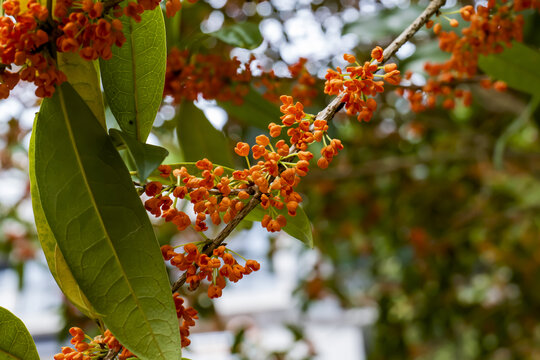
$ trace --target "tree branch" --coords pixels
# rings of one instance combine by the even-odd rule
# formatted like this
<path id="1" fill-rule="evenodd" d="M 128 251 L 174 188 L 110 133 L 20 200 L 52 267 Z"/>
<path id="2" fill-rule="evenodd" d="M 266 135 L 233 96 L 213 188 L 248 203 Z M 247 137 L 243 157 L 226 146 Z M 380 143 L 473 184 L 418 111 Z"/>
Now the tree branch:
<path id="1" fill-rule="evenodd" d="M 246 206 L 240 210 L 237 214 L 215 238 L 204 246 L 202 252 L 210 257 L 212 254 L 214 249 L 218 248 L 245 217 L 254 209 L 255 209 L 260 202 L 260 198 L 262 194 L 257 188 L 255 193 L 250 200 Z M 185 282 L 187 277 L 185 272 L 172 286 L 172 293 L 176 292 Z"/>
<path id="2" fill-rule="evenodd" d="M 380 64 L 384 63 L 398 51 L 400 47 L 414 35 L 430 18 L 432 16 L 437 13 L 447 0 L 432 0 L 423 12 L 389 45 L 383 50 L 383 58 Z M 339 111 L 342 105 L 342 101 L 345 96 L 345 93 L 341 93 L 335 98 L 331 102 L 327 107 L 322 110 L 317 114 L 316 119 L 330 121 L 333 117 Z"/>
<path id="3" fill-rule="evenodd" d="M 445 4 L 446 0 L 432 0 L 430 3 L 422 13 L 388 46 L 384 49 L 383 54 L 383 59 L 381 63 L 385 62 L 398 51 L 400 47 L 414 35 L 434 14 L 438 13 L 439 9 Z"/>
<path id="4" fill-rule="evenodd" d="M 112 360 L 117 356 L 120 351 L 116 351 L 112 349 L 110 349 L 107 353 L 103 360 Z"/>
<path id="5" fill-rule="evenodd" d="M 428 6 L 411 25 L 400 34 L 383 52 L 383 59 L 381 63 L 385 62 L 396 53 L 398 49 L 418 31 L 429 19 L 433 14 L 437 13 L 439 9 L 443 6 L 446 0 L 432 0 Z M 248 213 L 255 209 L 260 202 L 261 193 L 257 188 L 254 195 L 250 200 L 248 204 L 236 215 L 218 235 L 215 239 L 210 242 L 203 248 L 203 252 L 209 256 L 212 254 L 213 250 L 220 246 L 241 221 L 246 217 Z M 343 105 L 342 100 L 346 93 L 341 93 L 335 98 L 322 110 L 317 114 L 316 119 L 330 121 L 336 113 L 340 110 Z M 186 272 L 172 285 L 172 293 L 176 292 L 186 281 Z M 290 152 L 294 151 L 294 146 L 292 146 Z"/>

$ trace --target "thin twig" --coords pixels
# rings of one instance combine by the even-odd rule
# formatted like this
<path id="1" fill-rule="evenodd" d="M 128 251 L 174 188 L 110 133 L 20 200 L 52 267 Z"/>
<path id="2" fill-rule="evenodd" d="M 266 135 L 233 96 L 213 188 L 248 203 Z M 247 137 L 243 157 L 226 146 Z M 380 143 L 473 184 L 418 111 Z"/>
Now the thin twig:
<path id="1" fill-rule="evenodd" d="M 430 17 L 437 13 L 447 0 L 432 0 L 423 12 L 389 45 L 383 50 L 383 58 L 380 64 L 384 63 L 397 52 L 402 45 L 407 41 L 428 21 Z M 342 101 L 346 93 L 342 93 L 335 98 L 322 110 L 317 114 L 316 119 L 330 121 L 333 117 L 339 111 L 342 105 Z"/>
<path id="2" fill-rule="evenodd" d="M 385 62 L 398 51 L 398 49 L 418 31 L 429 19 L 433 15 L 443 6 L 446 0 L 432 0 L 428 6 L 409 27 L 402 32 L 383 52 L 383 59 L 380 64 Z M 214 249 L 220 246 L 241 221 L 246 217 L 248 213 L 255 209 L 260 202 L 260 196 L 263 194 L 257 189 L 255 194 L 248 203 L 227 225 L 218 235 L 215 239 L 208 243 L 203 250 L 204 253 L 210 256 Z M 342 93 L 335 98 L 322 110 L 317 114 L 316 119 L 330 121 L 343 105 L 343 99 L 346 93 Z M 186 274 L 184 273 L 172 286 L 173 293 L 177 291 L 186 281 Z M 294 145 L 290 150 L 294 152 Z"/>
<path id="3" fill-rule="evenodd" d="M 246 206 L 240 210 L 237 214 L 216 237 L 216 238 L 207 243 L 203 249 L 203 253 L 209 256 L 213 255 L 212 254 L 214 249 L 218 248 L 245 217 L 254 209 L 255 209 L 260 202 L 260 197 L 262 194 L 257 189 L 255 193 L 252 197 Z M 172 285 L 172 293 L 176 292 L 180 287 L 184 285 L 187 278 L 186 272 Z"/>
<path id="4" fill-rule="evenodd" d="M 112 360 L 117 356 L 120 351 L 116 351 L 112 349 L 109 349 L 108 353 L 106 355 L 103 359 L 104 360 Z"/>
<path id="5" fill-rule="evenodd" d="M 381 63 L 385 62 L 397 52 L 401 46 L 413 36 L 430 18 L 432 16 L 438 12 L 441 7 L 445 4 L 446 0 L 432 0 L 426 8 L 400 35 L 388 46 L 384 49 L 383 54 L 383 59 Z"/>

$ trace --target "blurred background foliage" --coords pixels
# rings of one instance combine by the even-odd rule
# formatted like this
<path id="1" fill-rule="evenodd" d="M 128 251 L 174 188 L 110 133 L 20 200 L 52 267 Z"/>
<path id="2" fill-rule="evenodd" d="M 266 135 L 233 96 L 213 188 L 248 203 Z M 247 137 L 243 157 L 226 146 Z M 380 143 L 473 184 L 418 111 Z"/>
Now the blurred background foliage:
<path id="1" fill-rule="evenodd" d="M 539 140 L 540 112 L 531 105 L 533 95 L 510 88 L 505 94 L 485 89 L 475 84 L 467 84 L 475 96 L 471 108 L 459 104 L 451 111 L 438 108 L 422 113 L 412 113 L 406 100 L 386 90 L 370 123 L 361 123 L 340 113 L 331 124 L 330 135 L 343 141 L 345 148 L 325 172 L 314 168 L 300 185 L 305 209 L 312 223 L 316 250 L 306 248 L 302 251 L 318 253 L 315 267 L 302 272 L 295 293 L 304 312 L 324 297 L 336 299 L 343 308 L 374 307 L 379 317 L 366 333 L 368 359 L 540 359 L 540 149 Z M 168 45 L 201 53 L 218 53 L 245 61 L 254 53 L 263 69 L 273 69 L 282 80 L 283 94 L 290 90 L 287 66 L 306 56 L 308 71 L 319 79 L 314 87 L 319 92 L 307 110 L 315 114 L 330 101 L 322 92 L 326 68 L 345 65 L 341 55 L 347 51 L 364 60 L 375 45 L 385 46 L 415 18 L 426 4 L 399 0 L 369 1 L 336 0 L 302 1 L 200 1 L 196 4 L 185 3 L 181 16 L 167 21 Z M 169 162 L 202 158 L 231 160 L 231 145 L 240 140 L 252 143 L 270 121 L 278 122 L 278 105 L 262 98 L 264 87 L 254 88 L 240 106 L 226 102 L 204 102 L 202 107 L 213 122 L 216 131 L 200 110 L 173 106 L 167 98 L 153 129 L 153 141 L 170 149 Z M 21 95 L 24 106 L 0 124 L 0 151 L 2 191 L 19 192 L 12 200 L 0 203 L 0 266 L 23 270 L 25 260 L 32 258 L 39 247 L 28 210 L 25 148 L 32 121 L 16 121 L 33 102 Z M 423 29 L 395 57 L 401 71 L 414 70 L 413 83 L 420 86 L 425 79 L 422 70 L 424 61 L 442 61 L 448 56 L 440 51 L 432 33 Z M 253 41 L 257 46 L 252 50 L 234 47 L 235 41 L 224 42 L 208 34 L 246 20 L 258 26 L 248 28 L 245 48 Z M 540 44 L 539 14 L 526 13 L 525 43 L 536 52 Z M 157 229 L 161 242 L 168 243 L 176 233 L 166 226 Z M 250 358 L 241 352 L 243 333 L 239 332 L 233 348 L 240 358 Z M 69 306 L 65 309 L 71 326 L 78 314 Z M 207 304 L 198 308 L 210 320 L 214 311 Z M 446 7 L 455 9 L 474 2 L 449 2 Z M 305 341 L 301 329 L 290 328 L 298 341 Z M 525 88 L 538 86 L 524 77 L 520 80 Z M 287 355 L 275 353 L 267 358 L 284 359 Z M 204 134 L 204 141 L 193 138 L 193 134 Z M 259 29 L 265 41 L 259 46 Z M 200 297 L 188 294 L 196 304 Z M 265 266 L 271 267 L 271 252 Z"/>

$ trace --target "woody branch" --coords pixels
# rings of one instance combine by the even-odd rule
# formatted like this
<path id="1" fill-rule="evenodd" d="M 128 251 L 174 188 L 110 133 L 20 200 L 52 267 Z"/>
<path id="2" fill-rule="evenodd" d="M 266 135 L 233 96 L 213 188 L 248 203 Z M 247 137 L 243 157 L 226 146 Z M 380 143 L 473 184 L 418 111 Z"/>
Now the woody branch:
<path id="1" fill-rule="evenodd" d="M 380 63 L 384 63 L 398 51 L 400 47 L 414 35 L 433 15 L 437 13 L 447 0 L 433 0 L 419 16 L 388 46 L 383 50 L 383 59 Z M 220 246 L 241 221 L 253 210 L 259 205 L 261 193 L 255 184 L 249 189 L 253 196 L 249 202 L 214 239 L 208 241 L 203 249 L 203 253 L 209 256 L 212 254 L 213 250 Z M 337 96 L 322 110 L 317 114 L 316 119 L 330 121 L 339 110 L 340 110 L 345 93 L 342 93 Z M 185 272 L 172 286 L 172 293 L 176 292 L 186 281 L 187 276 Z M 291 147 L 290 152 L 295 151 L 294 147 Z"/>

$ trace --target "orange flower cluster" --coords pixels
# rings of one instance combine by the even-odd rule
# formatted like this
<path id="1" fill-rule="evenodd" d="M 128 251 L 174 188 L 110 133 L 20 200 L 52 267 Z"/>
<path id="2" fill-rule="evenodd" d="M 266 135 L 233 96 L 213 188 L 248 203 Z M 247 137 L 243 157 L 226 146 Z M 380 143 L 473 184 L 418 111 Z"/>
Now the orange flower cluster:
<path id="1" fill-rule="evenodd" d="M 181 347 L 185 347 L 189 346 L 191 342 L 188 338 L 190 334 L 189 328 L 195 325 L 194 319 L 198 319 L 197 311 L 191 307 L 184 307 L 184 299 L 180 297 L 178 293 L 174 293 L 173 298 L 175 306 L 178 319 L 182 319 L 179 329 L 181 337 Z"/>
<path id="2" fill-rule="evenodd" d="M 162 254 L 165 260 L 170 262 L 171 264 L 187 274 L 186 281 L 192 289 L 197 287 L 202 280 L 206 279 L 211 283 L 208 289 L 208 294 L 209 298 L 219 298 L 222 294 L 222 290 L 226 285 L 225 279 L 236 282 L 252 272 L 260 269 L 260 264 L 253 260 L 246 260 L 245 266 L 241 266 L 231 254 L 229 250 L 223 245 L 214 250 L 212 255 L 201 254 L 194 243 L 184 245 L 184 253 L 176 253 L 170 245 L 165 245 L 161 247 Z"/>
<path id="3" fill-rule="evenodd" d="M 111 49 L 113 45 L 121 47 L 126 40 L 122 31 L 122 22 L 116 18 L 111 18 L 106 10 L 104 2 L 89 0 L 76 1 L 70 0 L 60 0 L 56 3 L 54 14 L 60 21 L 58 28 L 63 32 L 56 40 L 56 46 L 59 52 L 72 52 L 77 53 L 84 59 L 89 61 L 98 59 L 100 57 L 106 60 L 112 58 L 112 53 Z M 122 10 L 118 4 L 111 9 L 114 17 L 120 17 L 122 14 Z"/>
<path id="4" fill-rule="evenodd" d="M 72 338 L 70 342 L 74 345 L 74 348 L 68 347 L 62 347 L 61 352 L 54 356 L 54 360 L 90 360 L 104 357 L 110 349 L 118 352 L 122 346 L 109 330 L 106 330 L 103 336 L 99 335 L 92 339 L 87 336 L 81 328 L 73 327 L 69 331 Z M 118 356 L 118 360 L 124 360 L 135 356 L 128 350 L 124 348 Z M 86 343 L 86 339 L 92 340 Z"/>
<path id="5" fill-rule="evenodd" d="M 389 64 L 384 66 L 380 66 L 374 61 L 381 62 L 383 59 L 383 51 L 381 47 L 377 47 L 371 51 L 372 60 L 361 66 L 353 55 L 345 54 L 344 59 L 351 64 L 355 64 L 358 66 L 348 66 L 344 74 L 339 66 L 336 71 L 329 69 L 326 75 L 325 92 L 330 95 L 337 95 L 345 91 L 346 94 L 343 100 L 347 112 L 350 116 L 358 114 L 357 121 L 369 121 L 377 107 L 377 104 L 373 97 L 384 91 L 384 80 L 393 85 L 398 85 L 401 80 L 399 71 L 396 64 Z M 376 73 L 380 69 L 384 69 L 385 75 L 376 74 Z M 383 79 L 375 81 L 375 78 Z"/>
<path id="6" fill-rule="evenodd" d="M 122 9 L 119 4 L 120 0 L 111 1 L 93 0 L 57 0 L 54 9 L 54 19 L 49 18 L 49 11 L 35 0 L 30 0 L 23 11 L 19 0 L 6 0 L 2 5 L 6 16 L 0 17 L 0 99 L 8 97 L 10 92 L 20 80 L 32 82 L 37 86 L 36 95 L 40 97 L 51 97 L 55 90 L 55 86 L 67 80 L 65 76 L 57 67 L 53 51 L 78 53 L 84 60 L 108 59 L 112 57 L 112 45 L 122 46 L 125 40 L 122 30 L 122 23 L 118 18 L 124 14 L 139 22 L 143 11 L 156 9 L 161 0 L 140 0 L 130 2 Z M 180 0 L 167 0 L 167 14 L 175 13 L 180 7 Z M 20 67 L 17 72 L 8 71 L 13 64 Z"/>
<path id="7" fill-rule="evenodd" d="M 62 347 L 60 353 L 55 354 L 54 360 L 85 360 L 102 359 L 111 350 L 118 352 L 118 360 L 123 360 L 137 358 L 134 354 L 120 344 L 108 328 L 103 335 L 98 335 L 92 339 L 81 329 L 77 327 L 73 327 L 68 331 L 72 337 L 70 341 L 74 348 L 68 347 Z M 190 344 L 189 335 L 189 327 L 196 325 L 193 319 L 197 319 L 197 311 L 191 307 L 183 307 L 184 299 L 180 298 L 178 294 L 174 292 L 173 298 L 178 319 L 183 319 L 179 329 L 181 337 L 181 346 L 185 347 Z M 87 338 L 90 342 L 86 342 Z"/>
<path id="8" fill-rule="evenodd" d="M 439 45 L 442 51 L 451 53 L 451 58 L 446 62 L 439 64 L 426 63 L 424 68 L 430 77 L 425 85 L 420 89 L 398 89 L 398 93 L 405 95 L 410 102 L 412 110 L 417 112 L 436 106 L 437 97 L 443 97 L 443 108 L 452 109 L 455 105 L 455 98 L 462 98 L 465 106 L 471 105 L 472 99 L 470 91 L 454 88 L 460 80 L 471 78 L 477 74 L 478 59 L 480 55 L 486 55 L 499 53 L 504 50 L 503 44 L 510 47 L 513 40 L 522 41 L 522 34 L 524 22 L 522 15 L 516 12 L 528 9 L 535 9 L 540 10 L 540 1 L 534 0 L 515 1 L 511 3 L 504 1 L 498 3 L 494 0 L 489 0 L 487 6 L 479 6 L 475 9 L 472 5 L 467 5 L 458 11 L 464 21 L 471 24 L 461 30 L 461 36 L 453 31 L 442 31 L 442 24 L 431 21 L 426 24 L 428 28 L 433 27 L 433 31 L 439 38 Z M 488 88 L 491 83 L 496 90 L 502 91 L 507 87 L 500 81 L 492 83 L 488 81 L 483 81 L 483 86 Z M 451 27 L 457 27 L 460 23 L 455 19 L 449 19 Z"/>
<path id="9" fill-rule="evenodd" d="M 188 50 L 181 51 L 174 47 L 168 56 L 165 80 L 164 96 L 169 95 L 173 97 L 174 103 L 179 104 L 185 99 L 192 101 L 197 100 L 199 93 L 205 100 L 215 99 L 219 101 L 232 101 L 239 105 L 242 98 L 249 92 L 249 83 L 252 79 L 251 66 L 252 59 L 246 64 L 243 71 L 238 71 L 241 65 L 240 61 L 235 58 L 230 60 L 214 54 L 195 54 L 191 56 Z"/>
<path id="10" fill-rule="evenodd" d="M 249 91 L 251 81 L 255 79 L 251 70 L 254 57 L 243 65 L 237 58 L 227 59 L 219 55 L 209 54 L 190 54 L 188 50 L 181 51 L 174 47 L 168 55 L 165 81 L 164 96 L 172 96 L 175 104 L 181 103 L 184 99 L 192 101 L 196 100 L 200 94 L 206 100 L 215 99 L 219 101 L 231 101 L 237 105 L 243 104 L 243 98 Z M 306 59 L 300 59 L 298 63 L 289 66 L 292 78 L 278 78 L 273 71 L 263 72 L 256 80 L 255 85 L 264 88 L 263 96 L 272 102 L 278 100 L 282 87 L 288 82 L 297 80 L 292 88 L 292 92 L 295 96 L 311 103 L 317 92 L 314 88 L 315 80 L 304 67 Z"/>
<path id="11" fill-rule="evenodd" d="M 37 86 L 36 95 L 40 97 L 50 97 L 54 91 L 54 86 L 67 80 L 65 75 L 56 69 L 54 60 L 46 51 L 41 51 L 49 40 L 49 35 L 41 28 L 48 16 L 48 11 L 46 7 L 41 5 L 35 0 L 28 1 L 26 11 L 21 11 L 19 0 L 7 0 L 2 4 L 6 16 L 0 17 L 0 99 L 7 98 L 10 92 L 20 80 L 32 82 Z M 16 72 L 11 72 L 6 69 L 11 69 L 11 63 L 21 68 Z"/>
<path id="12" fill-rule="evenodd" d="M 245 180 L 225 172 L 223 167 L 219 166 L 215 167 L 209 160 L 203 159 L 196 163 L 197 169 L 201 171 L 200 177 L 190 174 L 186 168 L 175 169 L 172 173 L 175 180 L 173 184 L 164 186 L 157 180 L 146 185 L 144 193 L 152 198 L 145 201 L 145 209 L 157 217 L 163 217 L 167 222 L 171 222 L 177 226 L 179 231 L 185 230 L 191 223 L 189 216 L 183 212 L 176 209 L 175 205 L 178 199 L 188 197 L 193 205 L 193 210 L 197 214 L 194 229 L 198 231 L 206 231 L 208 227 L 205 221 L 208 214 L 215 225 L 219 225 L 222 221 L 228 223 L 243 207 L 241 189 L 247 188 L 248 184 Z M 171 166 L 164 165 L 160 169 L 165 177 L 170 178 Z M 175 200 L 171 199 L 170 194 Z"/>
<path id="13" fill-rule="evenodd" d="M 270 134 L 273 138 L 279 136 L 283 127 L 289 127 L 287 134 L 289 137 L 289 143 L 296 149 L 300 150 L 297 154 L 299 160 L 294 167 L 295 173 L 299 176 L 304 176 L 307 174 L 309 162 L 313 157 L 311 152 L 306 151 L 308 146 L 314 142 L 323 142 L 324 146 L 321 151 L 321 158 L 318 159 L 317 163 L 320 168 L 326 168 L 333 158 L 343 147 L 340 140 L 336 139 L 330 139 L 326 133 L 328 129 L 328 125 L 326 120 L 314 119 L 314 115 L 305 115 L 303 103 L 298 102 L 294 103 L 292 96 L 281 96 L 282 105 L 279 110 L 284 114 L 281 118 L 283 125 L 278 125 L 272 122 L 269 126 Z M 289 157 L 290 148 L 282 139 L 275 145 L 282 150 L 277 152 L 279 156 Z M 290 208 L 288 202 L 286 207 Z M 256 150 L 254 148 L 254 157 Z M 297 176 L 295 179 L 300 180 Z M 297 185 L 293 183 L 290 185 Z"/>
<path id="14" fill-rule="evenodd" d="M 200 176 L 191 175 L 185 167 L 173 170 L 170 166 L 162 165 L 159 169 L 163 177 L 170 180 L 171 184 L 165 185 L 157 181 L 145 185 L 145 194 L 151 198 L 145 201 L 145 208 L 156 217 L 163 217 L 168 222 L 172 222 L 181 231 L 191 225 L 191 220 L 187 214 L 176 209 L 176 201 L 187 197 L 191 201 L 196 217 L 194 230 L 202 232 L 209 228 L 205 222 L 208 215 L 215 226 L 222 222 L 229 223 L 244 206 L 246 201 L 258 190 L 261 194 L 260 199 L 261 207 L 268 211 L 262 220 L 262 224 L 268 231 L 275 232 L 287 225 L 286 217 L 280 213 L 285 207 L 288 214 L 294 217 L 302 198 L 294 189 L 309 170 L 309 163 L 314 155 L 306 149 L 314 142 L 323 142 L 324 146 L 321 151 L 321 157 L 317 162 L 319 167 L 325 168 L 343 147 L 340 140 L 330 138 L 327 133 L 328 127 L 326 120 L 316 119 L 312 114 L 305 114 L 303 105 L 289 96 L 281 96 L 282 126 L 274 123 L 269 124 L 270 136 L 275 137 L 280 136 L 283 128 L 287 128 L 288 142 L 282 139 L 272 145 L 268 137 L 262 134 L 256 138 L 256 144 L 251 147 L 247 143 L 239 142 L 235 148 L 236 154 L 247 159 L 251 152 L 254 159 L 259 161 L 248 169 L 234 171 L 215 166 L 207 159 L 200 160 L 195 165 Z"/>

